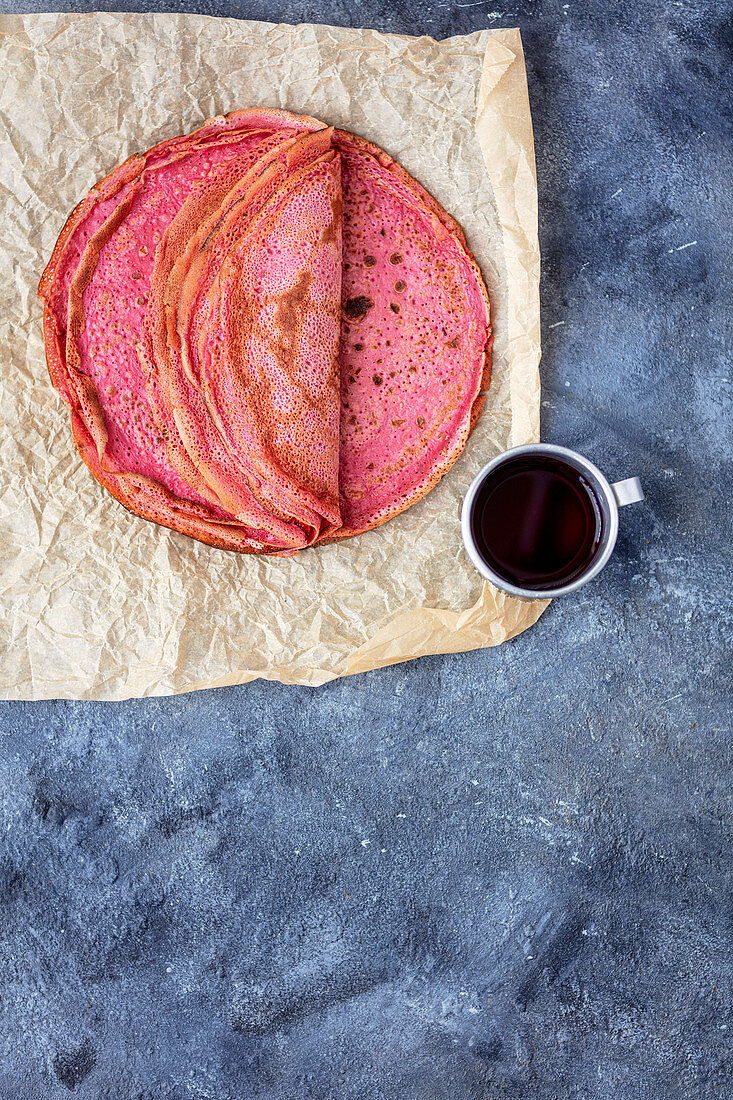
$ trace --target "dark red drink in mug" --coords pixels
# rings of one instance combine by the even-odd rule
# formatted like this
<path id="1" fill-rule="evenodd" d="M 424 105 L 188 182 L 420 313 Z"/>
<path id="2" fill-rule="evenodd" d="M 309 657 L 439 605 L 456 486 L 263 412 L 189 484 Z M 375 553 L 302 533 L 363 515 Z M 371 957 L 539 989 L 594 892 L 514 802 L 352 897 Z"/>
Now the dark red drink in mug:
<path id="1" fill-rule="evenodd" d="M 597 575 L 611 557 L 618 534 L 618 507 L 644 499 L 638 477 L 611 484 L 592 462 L 572 450 L 547 443 L 514 448 L 489 462 L 475 478 L 463 503 L 462 532 L 466 549 L 479 572 L 499 588 L 523 598 L 546 598 L 571 593 Z"/>

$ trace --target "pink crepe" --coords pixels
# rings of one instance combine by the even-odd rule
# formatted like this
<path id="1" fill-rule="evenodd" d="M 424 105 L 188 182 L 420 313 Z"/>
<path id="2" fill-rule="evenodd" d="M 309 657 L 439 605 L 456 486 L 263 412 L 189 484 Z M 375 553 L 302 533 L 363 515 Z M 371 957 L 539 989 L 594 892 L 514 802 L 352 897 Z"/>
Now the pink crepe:
<path id="1" fill-rule="evenodd" d="M 236 112 L 128 160 L 93 188 L 68 219 L 38 289 L 44 305 L 44 340 L 51 379 L 70 407 L 76 446 L 96 479 L 131 511 L 220 548 L 258 553 L 293 553 L 313 543 L 346 538 L 380 525 L 423 497 L 457 460 L 480 413 L 490 376 L 491 329 L 487 290 L 457 222 L 383 150 L 352 134 L 327 127 L 316 119 L 266 109 Z"/>
<path id="2" fill-rule="evenodd" d="M 38 289 L 44 304 L 44 327 L 50 376 L 72 408 L 72 426 L 80 452 L 97 479 L 127 506 L 145 517 L 224 548 L 274 552 L 297 549 L 312 539 L 310 531 L 290 522 L 263 506 L 245 483 L 241 490 L 251 498 L 245 524 L 227 510 L 190 463 L 187 467 L 174 434 L 156 419 L 154 406 L 159 398 L 150 357 L 146 353 L 146 320 L 154 260 L 169 224 L 190 194 L 232 184 L 262 152 L 283 138 L 321 128 L 317 121 L 276 111 L 248 111 L 212 121 L 193 135 L 164 143 L 141 157 L 134 157 L 96 186 L 69 219 Z"/>
<path id="3" fill-rule="evenodd" d="M 331 151 L 300 170 L 273 194 L 249 229 L 228 252 L 210 293 L 208 314 L 201 332 L 201 391 L 212 422 L 231 453 L 239 459 L 257 496 L 272 509 L 286 508 L 300 523 L 313 525 L 315 539 L 323 530 L 340 528 L 339 491 L 339 347 L 341 300 L 341 185 L 339 157 Z"/>
<path id="4" fill-rule="evenodd" d="M 423 497 L 452 466 L 461 453 L 483 403 L 482 393 L 489 384 L 491 335 L 488 294 L 459 227 L 436 201 L 382 150 L 352 134 L 338 131 L 334 143 L 341 154 L 344 204 L 341 369 L 342 398 L 340 464 L 342 527 L 334 537 L 343 538 L 379 526 Z"/>
<path id="5" fill-rule="evenodd" d="M 168 236 L 180 242 L 156 260 L 152 318 L 164 312 L 168 323 L 164 341 L 153 334 L 153 354 L 170 403 L 166 423 L 174 427 L 201 476 L 232 513 L 240 516 L 248 501 L 240 496 L 243 484 L 267 510 L 297 522 L 307 532 L 306 542 L 313 542 L 324 529 L 339 527 L 338 472 L 339 367 L 338 362 L 341 267 L 340 160 L 330 150 L 332 129 L 300 135 L 263 156 L 235 185 L 207 219 L 199 195 L 193 194 L 170 225 Z M 236 340 L 239 357 L 235 365 L 225 353 L 234 334 L 212 311 L 212 295 L 218 292 L 224 264 L 231 273 L 232 257 L 238 249 L 246 256 L 252 278 L 228 289 L 228 317 L 239 317 L 244 339 Z M 226 427 L 201 370 L 205 349 L 207 362 L 215 357 L 219 374 L 230 363 L 227 378 L 239 391 L 239 404 L 230 403 Z M 249 349 L 254 338 L 267 327 L 268 314 L 274 322 L 268 334 L 272 349 L 285 351 L 248 373 Z M 298 425 L 298 431 L 283 434 L 284 395 Z M 300 394 L 304 384 L 321 413 L 307 418 Z M 319 301 L 325 311 L 318 326 L 308 322 L 307 315 Z M 327 154 L 330 168 L 317 174 L 308 170 Z M 309 295 L 299 297 L 296 290 L 307 279 Z M 284 377 L 283 357 L 293 360 L 288 378 Z M 323 459 L 319 468 L 305 457 L 317 455 Z M 271 453 L 264 465 L 263 448 Z M 248 389 L 257 400 L 248 401 Z"/>

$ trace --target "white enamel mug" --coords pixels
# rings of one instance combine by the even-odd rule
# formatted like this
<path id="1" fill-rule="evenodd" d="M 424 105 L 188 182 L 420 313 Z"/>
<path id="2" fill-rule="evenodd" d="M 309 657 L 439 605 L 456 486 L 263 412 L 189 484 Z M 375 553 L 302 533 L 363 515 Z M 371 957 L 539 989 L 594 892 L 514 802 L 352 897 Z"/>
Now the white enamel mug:
<path id="1" fill-rule="evenodd" d="M 484 466 L 473 481 L 463 502 L 461 517 L 462 536 L 468 554 L 479 573 L 497 587 L 513 595 L 526 599 L 548 599 L 574 592 L 598 575 L 611 557 L 617 540 L 619 524 L 619 507 L 644 500 L 644 494 L 638 477 L 631 477 L 612 484 L 595 465 L 579 453 L 557 445 L 539 443 L 514 448 L 499 455 Z M 543 456 L 557 459 L 578 471 L 591 487 L 602 516 L 601 534 L 592 558 L 587 567 L 581 574 L 562 586 L 544 589 L 523 588 L 513 584 L 496 572 L 487 562 L 480 552 L 473 533 L 473 510 L 480 492 L 487 479 L 506 463 L 517 457 Z"/>

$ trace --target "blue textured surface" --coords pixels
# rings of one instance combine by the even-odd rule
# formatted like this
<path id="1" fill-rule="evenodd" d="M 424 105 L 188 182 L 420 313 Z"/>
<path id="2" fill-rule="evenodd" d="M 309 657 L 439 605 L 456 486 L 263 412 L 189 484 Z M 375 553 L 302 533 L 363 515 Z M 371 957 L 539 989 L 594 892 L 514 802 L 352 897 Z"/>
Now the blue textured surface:
<path id="1" fill-rule="evenodd" d="M 614 478 L 639 473 L 648 501 L 624 512 L 618 552 L 603 576 L 577 596 L 555 603 L 534 629 L 499 650 L 423 660 L 311 691 L 265 683 L 180 698 L 113 704 L 0 704 L 0 1097 L 15 1100 L 64 1097 L 122 1100 L 332 1100 L 729 1100 L 733 1098 L 729 809 L 731 669 L 730 530 L 732 435 L 729 314 L 731 236 L 730 27 L 726 2 L 456 3 L 311 0 L 307 3 L 204 3 L 202 13 L 354 24 L 441 37 L 490 25 L 522 27 L 536 132 L 543 254 L 544 436 L 585 451 Z M 3 10 L 42 10 L 46 5 L 4 3 Z"/>

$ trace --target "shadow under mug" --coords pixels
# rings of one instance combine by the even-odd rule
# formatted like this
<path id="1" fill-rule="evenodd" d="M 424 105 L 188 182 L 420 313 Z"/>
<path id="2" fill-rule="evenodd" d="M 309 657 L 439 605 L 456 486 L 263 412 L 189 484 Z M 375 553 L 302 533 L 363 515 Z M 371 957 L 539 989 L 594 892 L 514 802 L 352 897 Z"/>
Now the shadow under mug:
<path id="1" fill-rule="evenodd" d="M 476 569 L 495 586 L 512 595 L 525 599 L 548 599 L 574 592 L 600 573 L 610 558 L 617 540 L 619 523 L 619 507 L 644 500 L 644 494 L 637 476 L 611 484 L 593 463 L 575 451 L 556 445 L 539 443 L 514 448 L 499 455 L 484 466 L 474 479 L 463 502 L 461 517 L 462 534 L 465 547 Z M 563 585 L 542 589 L 517 586 L 495 571 L 479 550 L 474 533 L 473 512 L 482 487 L 502 466 L 518 458 L 530 459 L 534 457 L 554 459 L 569 466 L 587 480 L 602 516 L 601 533 L 591 559 L 583 572 Z"/>

